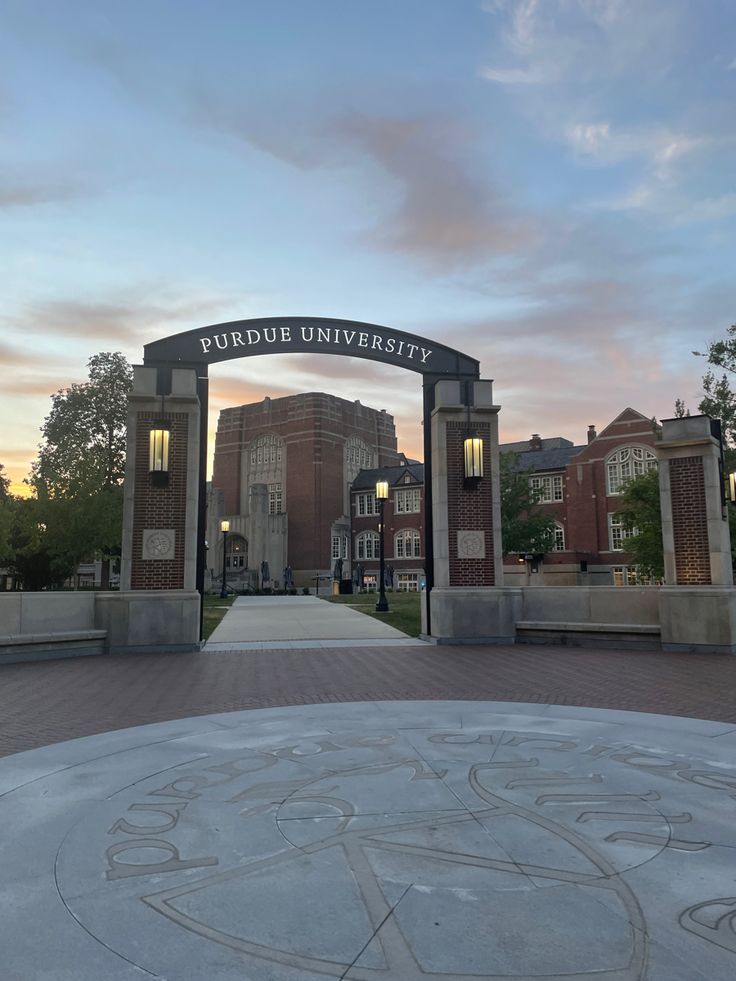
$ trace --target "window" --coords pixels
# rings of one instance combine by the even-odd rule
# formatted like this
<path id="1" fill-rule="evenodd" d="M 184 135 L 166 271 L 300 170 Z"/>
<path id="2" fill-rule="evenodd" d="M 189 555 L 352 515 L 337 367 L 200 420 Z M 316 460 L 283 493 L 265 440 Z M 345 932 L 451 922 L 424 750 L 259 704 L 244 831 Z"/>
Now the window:
<path id="1" fill-rule="evenodd" d="M 538 493 L 538 503 L 551 503 L 563 500 L 563 479 L 562 475 L 548 475 L 544 476 L 536 476 L 530 477 L 530 488 Z"/>
<path id="2" fill-rule="evenodd" d="M 418 513 L 420 510 L 420 487 L 414 487 L 412 488 L 396 490 L 394 494 L 394 509 L 395 513 Z"/>
<path id="3" fill-rule="evenodd" d="M 282 440 L 271 434 L 264 434 L 256 439 L 251 446 L 250 455 L 250 460 L 251 466 L 269 466 L 282 462 Z"/>
<path id="4" fill-rule="evenodd" d="M 371 469 L 373 466 L 373 451 L 363 441 L 356 438 L 352 438 L 345 444 L 345 459 L 349 470 Z"/>
<path id="5" fill-rule="evenodd" d="M 283 513 L 282 502 L 282 485 L 279 483 L 268 484 L 269 508 L 269 514 L 279 514 Z"/>
<path id="6" fill-rule="evenodd" d="M 356 514 L 359 516 L 374 515 L 379 514 L 379 506 L 375 498 L 375 494 L 372 492 L 368 493 L 361 493 L 356 495 Z"/>
<path id="7" fill-rule="evenodd" d="M 638 566 L 614 566 L 612 570 L 614 586 L 637 586 L 660 585 L 664 581 L 647 576 L 641 574 Z"/>
<path id="8" fill-rule="evenodd" d="M 619 495 L 625 486 L 631 479 L 657 467 L 657 460 L 655 455 L 649 448 L 636 446 L 618 448 L 606 461 L 606 472 L 607 494 L 612 495 Z"/>
<path id="9" fill-rule="evenodd" d="M 418 583 L 419 577 L 417 573 L 397 573 L 397 590 L 400 591 L 414 592 L 418 591 Z"/>
<path id="10" fill-rule="evenodd" d="M 357 558 L 359 560 L 379 558 L 380 547 L 379 542 L 379 535 L 374 532 L 364 532 L 357 536 L 356 542 Z"/>
<path id="11" fill-rule="evenodd" d="M 396 558 L 412 558 L 421 556 L 421 541 L 419 532 L 414 529 L 407 529 L 399 531 L 395 536 L 394 541 L 394 554 Z"/>
<path id="12" fill-rule="evenodd" d="M 227 544 L 226 565 L 227 569 L 241 569 L 247 567 L 247 542 L 243 537 L 237 534 L 232 534 L 228 536 Z"/>
<path id="13" fill-rule="evenodd" d="M 333 560 L 341 559 L 346 560 L 348 557 L 348 539 L 347 535 L 333 535 L 331 541 L 331 556 Z"/>
<path id="14" fill-rule="evenodd" d="M 636 529 L 630 531 L 624 528 L 622 522 L 621 517 L 617 514 L 612 513 L 608 515 L 609 531 L 609 547 L 611 551 L 625 551 L 625 539 L 632 537 L 638 533 Z"/>
<path id="15" fill-rule="evenodd" d="M 553 530 L 554 538 L 553 551 L 565 551 L 565 531 L 563 526 L 556 522 Z"/>

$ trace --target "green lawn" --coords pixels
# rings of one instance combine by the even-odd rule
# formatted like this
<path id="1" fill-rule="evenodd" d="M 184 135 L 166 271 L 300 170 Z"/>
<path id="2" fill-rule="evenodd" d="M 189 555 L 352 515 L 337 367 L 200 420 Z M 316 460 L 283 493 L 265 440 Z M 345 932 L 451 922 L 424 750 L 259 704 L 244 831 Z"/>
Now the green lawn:
<path id="1" fill-rule="evenodd" d="M 412 637 L 418 636 L 421 630 L 420 594 L 416 592 L 387 592 L 386 596 L 389 607 L 389 613 L 377 613 L 375 607 L 377 600 L 377 593 L 360 593 L 349 595 L 322 597 L 330 602 L 342 603 L 357 611 L 374 617 L 390 625 Z"/>
<path id="2" fill-rule="evenodd" d="M 227 611 L 234 601 L 235 597 L 231 595 L 222 600 L 217 594 L 205 594 L 204 598 L 203 621 L 203 639 L 208 639 Z"/>

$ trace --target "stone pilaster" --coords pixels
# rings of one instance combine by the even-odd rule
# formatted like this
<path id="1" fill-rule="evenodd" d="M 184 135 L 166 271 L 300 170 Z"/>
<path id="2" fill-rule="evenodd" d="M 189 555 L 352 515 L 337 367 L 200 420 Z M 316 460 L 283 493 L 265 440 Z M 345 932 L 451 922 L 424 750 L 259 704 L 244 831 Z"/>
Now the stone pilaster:
<path id="1" fill-rule="evenodd" d="M 129 398 L 127 448 L 121 577 L 121 590 L 194 590 L 196 586 L 197 521 L 199 487 L 199 433 L 200 415 L 196 370 L 171 368 L 169 382 L 166 370 L 145 366 L 134 366 L 134 386 Z M 169 468 L 166 483 L 157 483 L 149 471 L 149 433 L 163 424 L 169 431 Z"/>
<path id="2" fill-rule="evenodd" d="M 498 406 L 493 406 L 491 381 L 475 381 L 468 383 L 444 379 L 436 384 L 434 409 L 432 415 L 432 484 L 435 586 L 473 588 L 494 586 L 502 583 L 502 558 L 498 463 Z M 463 443 L 468 434 L 483 438 L 484 476 L 476 482 L 465 482 Z"/>
<path id="3" fill-rule="evenodd" d="M 720 444 L 711 432 L 711 419 L 705 415 L 663 421 L 662 439 L 657 444 L 660 486 L 666 586 L 659 591 L 659 613 L 662 650 L 698 653 L 736 653 L 736 591 L 733 587 L 729 526 L 723 496 L 723 478 L 720 465 Z"/>
<path id="4" fill-rule="evenodd" d="M 723 497 L 723 478 L 720 466 L 720 444 L 711 432 L 711 419 L 705 415 L 663 421 L 662 437 L 657 445 L 659 469 L 665 572 L 665 580 L 668 585 L 693 586 L 733 586 L 730 537 L 726 508 Z"/>

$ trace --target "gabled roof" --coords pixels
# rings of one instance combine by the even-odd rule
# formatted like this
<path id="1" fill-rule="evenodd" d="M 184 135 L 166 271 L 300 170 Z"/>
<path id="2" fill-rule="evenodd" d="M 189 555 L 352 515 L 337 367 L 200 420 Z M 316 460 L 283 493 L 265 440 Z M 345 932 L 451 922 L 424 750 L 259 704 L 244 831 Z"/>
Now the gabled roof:
<path id="1" fill-rule="evenodd" d="M 599 437 L 605 435 L 611 428 L 623 423 L 630 423 L 643 422 L 651 427 L 651 417 L 648 417 L 630 407 L 627 407 L 597 434 Z"/>
<path id="2" fill-rule="evenodd" d="M 408 473 L 412 477 L 412 484 L 424 484 L 424 464 L 413 464 L 384 467 L 359 471 L 351 486 L 351 490 L 375 489 L 375 485 L 378 480 L 386 480 L 391 487 L 401 484 Z"/>

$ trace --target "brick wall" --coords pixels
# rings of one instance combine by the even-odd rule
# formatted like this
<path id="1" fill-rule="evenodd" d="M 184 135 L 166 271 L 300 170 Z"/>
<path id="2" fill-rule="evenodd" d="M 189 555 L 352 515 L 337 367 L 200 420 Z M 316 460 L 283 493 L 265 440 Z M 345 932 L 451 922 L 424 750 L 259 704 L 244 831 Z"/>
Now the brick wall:
<path id="1" fill-rule="evenodd" d="M 330 531 L 332 522 L 341 516 L 345 507 L 343 471 L 344 443 L 351 437 L 357 437 L 377 449 L 376 466 L 397 464 L 396 438 L 393 417 L 388 413 L 324 393 L 305 393 L 227 409 L 220 413 L 215 447 L 213 487 L 223 490 L 225 514 L 241 514 L 243 457 L 252 441 L 262 434 L 273 434 L 284 440 L 286 465 L 283 505 L 288 517 L 288 561 L 294 571 L 332 568 Z"/>
<path id="2" fill-rule="evenodd" d="M 710 557 L 709 550 L 703 458 L 699 456 L 670 459 L 670 474 L 676 576 L 678 585 L 705 585 L 711 583 Z"/>
<path id="3" fill-rule="evenodd" d="M 137 419 L 135 486 L 135 500 L 133 522 L 133 542 L 131 574 L 131 588 L 147 590 L 174 589 L 184 588 L 184 561 L 188 419 L 185 413 L 175 413 L 168 416 L 170 427 L 169 458 L 169 480 L 167 486 L 157 487 L 153 485 L 149 467 L 149 433 L 160 422 L 160 416 L 139 412 Z M 145 529 L 173 529 L 176 534 L 175 557 L 170 560 L 142 560 L 142 536 Z"/>
<path id="4" fill-rule="evenodd" d="M 466 423 L 448 422 L 446 432 L 447 473 L 448 485 L 449 556 L 449 578 L 451 586 L 477 587 L 494 585 L 493 536 L 492 511 L 490 443 L 490 426 L 486 424 L 474 425 L 474 431 L 483 438 L 484 476 L 472 489 L 465 486 L 463 445 L 467 430 Z M 457 533 L 462 530 L 483 530 L 485 542 L 485 559 L 458 559 Z"/>

